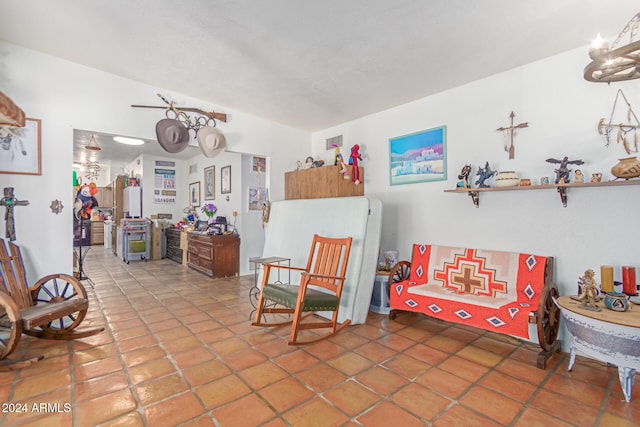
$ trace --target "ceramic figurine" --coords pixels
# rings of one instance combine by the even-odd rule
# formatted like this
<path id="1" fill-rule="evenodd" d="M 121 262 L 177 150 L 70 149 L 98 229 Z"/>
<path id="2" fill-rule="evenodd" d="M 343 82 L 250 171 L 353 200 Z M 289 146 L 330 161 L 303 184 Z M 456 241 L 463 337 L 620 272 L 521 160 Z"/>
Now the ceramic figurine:
<path id="1" fill-rule="evenodd" d="M 461 170 L 460 174 L 458 175 L 458 179 L 462 181 L 462 186 L 458 185 L 458 187 L 465 188 L 469 188 L 468 178 L 471 172 L 472 168 L 470 164 L 466 164 Z"/>
<path id="2" fill-rule="evenodd" d="M 480 188 L 487 188 L 490 186 L 486 184 L 485 185 L 485 181 L 496 174 L 497 174 L 497 171 L 491 170 L 487 160 L 484 168 L 480 167 L 476 173 L 479 177 L 474 184 Z"/>
<path id="3" fill-rule="evenodd" d="M 589 181 L 593 183 L 600 182 L 601 182 L 602 178 L 602 173 L 593 173 L 591 176 L 591 180 Z"/>
<path id="4" fill-rule="evenodd" d="M 569 161 L 567 155 L 561 160 L 559 160 L 552 158 L 547 159 L 545 162 L 557 164 L 561 164 L 558 168 L 553 170 L 556 174 L 555 184 L 565 183 L 569 183 L 570 181 L 569 175 L 571 171 L 567 166 L 571 164 L 581 165 L 585 163 L 581 160 L 573 160 Z"/>
<path id="5" fill-rule="evenodd" d="M 594 278 L 595 273 L 591 268 L 585 271 L 583 276 L 579 278 L 578 283 L 581 291 L 577 297 L 570 297 L 583 303 L 580 306 L 581 308 L 592 311 L 602 311 L 596 304 L 599 299 L 598 296 L 597 284 Z"/>
<path id="6" fill-rule="evenodd" d="M 308 169 L 313 167 L 314 160 L 313 157 L 309 156 L 305 159 L 305 162 L 304 169 Z"/>
<path id="7" fill-rule="evenodd" d="M 576 169 L 574 172 L 574 183 L 584 183 L 584 176 L 581 170 L 580 169 Z"/>

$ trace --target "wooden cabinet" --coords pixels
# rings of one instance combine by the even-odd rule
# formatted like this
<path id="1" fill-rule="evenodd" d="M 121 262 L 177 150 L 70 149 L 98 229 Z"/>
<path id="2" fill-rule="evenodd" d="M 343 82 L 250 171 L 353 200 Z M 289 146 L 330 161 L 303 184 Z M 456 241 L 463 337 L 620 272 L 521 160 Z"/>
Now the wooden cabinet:
<path id="1" fill-rule="evenodd" d="M 98 190 L 99 190 L 95 197 L 98 202 L 99 207 L 105 208 L 106 207 L 111 207 L 113 204 L 113 191 L 111 187 L 99 187 Z"/>
<path id="2" fill-rule="evenodd" d="M 188 253 L 187 260 L 188 266 L 212 277 L 216 278 L 234 276 L 239 274 L 239 256 L 240 238 L 236 235 L 229 235 L 211 236 L 191 231 L 188 235 Z"/>
<path id="3" fill-rule="evenodd" d="M 90 239 L 91 245 L 104 245 L 104 221 L 91 221 L 91 228 Z"/>
<path id="4" fill-rule="evenodd" d="M 308 199 L 337 197 L 364 196 L 364 171 L 363 167 L 359 167 L 360 179 L 361 183 L 357 185 L 352 182 L 350 178 L 346 180 L 340 170 L 340 166 L 322 166 L 324 167 L 312 168 L 289 172 L 285 173 L 285 200 L 298 199 Z M 349 173 L 351 173 L 351 167 L 349 167 Z"/>
<path id="5" fill-rule="evenodd" d="M 168 228 L 165 230 L 166 238 L 166 257 L 181 264 L 183 256 L 183 251 L 181 248 L 181 236 L 183 232 L 177 229 L 173 228 Z"/>

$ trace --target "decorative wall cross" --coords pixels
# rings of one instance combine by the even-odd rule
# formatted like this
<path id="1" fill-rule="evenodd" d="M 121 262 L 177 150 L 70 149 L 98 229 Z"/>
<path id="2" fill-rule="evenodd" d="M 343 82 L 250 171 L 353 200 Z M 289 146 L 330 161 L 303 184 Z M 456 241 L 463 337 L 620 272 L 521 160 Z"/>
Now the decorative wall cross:
<path id="1" fill-rule="evenodd" d="M 16 240 L 15 231 L 13 211 L 13 206 L 24 206 L 30 203 L 27 201 L 19 201 L 14 195 L 14 187 L 4 187 L 4 197 L 0 201 L 6 208 L 5 216 L 6 224 L 6 237 L 11 241 Z"/>
<path id="2" fill-rule="evenodd" d="M 509 116 L 511 120 L 511 125 L 507 127 L 501 127 L 495 130 L 504 132 L 510 136 L 510 145 L 507 149 L 507 145 L 505 141 L 505 151 L 508 151 L 509 155 L 509 159 L 514 159 L 514 137 L 517 132 L 517 129 L 524 128 L 528 127 L 528 122 L 521 123 L 517 125 L 514 125 L 514 119 L 515 115 L 513 110 Z"/>

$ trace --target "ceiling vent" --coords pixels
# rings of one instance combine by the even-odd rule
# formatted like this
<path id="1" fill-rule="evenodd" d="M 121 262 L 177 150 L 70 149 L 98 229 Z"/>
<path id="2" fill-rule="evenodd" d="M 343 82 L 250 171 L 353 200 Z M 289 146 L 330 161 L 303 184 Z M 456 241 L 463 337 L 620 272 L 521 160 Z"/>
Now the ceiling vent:
<path id="1" fill-rule="evenodd" d="M 329 138 L 326 139 L 326 150 L 331 150 L 335 148 L 334 145 L 338 147 L 342 147 L 343 143 L 343 135 L 340 135 Z"/>

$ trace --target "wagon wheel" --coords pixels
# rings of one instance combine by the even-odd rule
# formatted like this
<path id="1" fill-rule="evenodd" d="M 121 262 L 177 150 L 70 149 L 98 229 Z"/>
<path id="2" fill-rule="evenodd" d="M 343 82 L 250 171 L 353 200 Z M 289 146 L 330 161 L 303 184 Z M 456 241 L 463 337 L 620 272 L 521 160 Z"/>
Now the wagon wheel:
<path id="1" fill-rule="evenodd" d="M 6 294 L 0 291 L 0 360 L 5 359 L 15 348 L 19 342 L 22 331 L 22 321 L 20 317 L 19 309 L 13 300 Z"/>
<path id="2" fill-rule="evenodd" d="M 555 284 L 551 284 L 541 296 L 537 313 L 538 320 L 537 325 L 538 338 L 541 348 L 548 352 L 552 352 L 557 345 L 556 341 L 560 326 L 560 311 L 553 301 L 554 298 L 559 298 L 558 290 Z"/>
<path id="3" fill-rule="evenodd" d="M 43 304 L 70 300 L 74 298 L 79 298 L 88 299 L 86 291 L 83 285 L 74 277 L 64 274 L 53 274 L 44 277 L 37 282 L 30 290 L 34 304 Z M 87 314 L 87 309 L 83 309 L 78 311 L 54 320 L 40 327 L 44 332 L 55 333 L 62 331 L 70 331 L 77 327 L 83 320 Z"/>
<path id="4" fill-rule="evenodd" d="M 390 273 L 390 284 L 394 284 L 409 279 L 410 271 L 410 262 L 406 261 L 400 261 L 393 267 Z"/>

